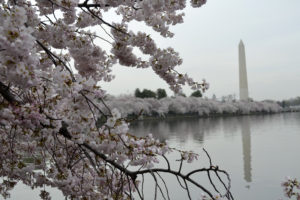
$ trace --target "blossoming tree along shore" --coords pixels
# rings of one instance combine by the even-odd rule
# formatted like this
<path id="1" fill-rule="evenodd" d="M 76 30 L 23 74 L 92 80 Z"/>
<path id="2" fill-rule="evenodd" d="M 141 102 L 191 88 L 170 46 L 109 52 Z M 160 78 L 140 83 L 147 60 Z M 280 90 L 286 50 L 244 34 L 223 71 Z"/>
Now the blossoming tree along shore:
<path id="1" fill-rule="evenodd" d="M 122 118 L 117 110 L 106 107 L 104 99 L 106 92 L 101 89 L 101 81 L 112 81 L 111 67 L 118 63 L 124 66 L 140 68 L 152 68 L 155 73 L 169 84 L 173 92 L 180 92 L 182 85 L 187 84 L 195 89 L 205 90 L 209 86 L 205 82 L 198 84 L 185 74 L 178 73 L 174 68 L 183 62 L 176 51 L 171 48 L 164 49 L 158 48 L 155 42 L 148 34 L 141 31 L 135 32 L 128 29 L 128 23 L 133 21 L 143 22 L 164 37 L 172 37 L 169 27 L 183 22 L 183 13 L 178 12 L 186 7 L 186 0 L 142 0 L 138 1 L 128 0 L 117 1 L 107 0 L 37 0 L 33 1 L 21 0 L 0 0 L 0 155 L 0 176 L 4 177 L 0 187 L 0 194 L 6 198 L 11 190 L 19 180 L 32 188 L 43 188 L 44 185 L 58 188 L 67 199 L 130 199 L 137 198 L 144 199 L 143 186 L 143 178 L 146 173 L 152 177 L 155 185 L 155 198 L 159 195 L 169 200 L 168 186 L 161 175 L 166 173 L 177 177 L 178 182 L 187 193 L 187 197 L 191 199 L 190 186 L 194 186 L 204 193 L 203 198 L 215 199 L 221 197 L 232 199 L 229 183 L 222 180 L 222 174 L 230 181 L 228 174 L 211 163 L 206 167 L 185 173 L 181 170 L 183 162 L 192 162 L 198 156 L 191 152 L 179 151 L 180 169 L 172 168 L 166 154 L 173 149 L 149 136 L 140 138 L 128 133 L 128 122 Z M 206 173 L 214 191 L 210 191 L 198 182 L 196 174 Z M 112 10 L 122 17 L 120 22 L 108 23 L 102 14 Z M 210 175 L 215 175 L 223 186 L 223 194 L 216 186 Z M 167 168 L 153 168 L 160 158 L 164 159 Z M 200 7 L 206 0 L 191 0 L 192 7 Z M 50 199 L 49 193 L 43 189 L 40 195 L 42 199 Z M 109 52 L 101 49 L 103 42 L 111 46 Z M 23 155 L 33 158 L 33 163 L 24 162 Z M 146 56 L 138 57 L 133 51 L 134 47 Z M 35 165 L 41 166 L 42 170 L 35 171 Z"/>
<path id="2" fill-rule="evenodd" d="M 215 116 L 238 115 L 258 114 L 275 113 L 283 112 L 283 108 L 275 102 L 267 101 L 260 102 L 256 101 L 251 102 L 245 101 L 227 102 L 223 102 L 217 101 L 210 99 L 205 99 L 194 97 L 184 97 L 180 96 L 172 97 L 171 98 L 167 97 L 161 99 L 147 98 L 137 98 L 133 96 L 127 95 L 116 97 L 110 96 L 106 97 L 107 101 L 107 105 L 110 107 L 117 108 L 120 113 L 122 117 L 130 116 L 138 116 L 141 112 L 145 116 L 152 116 L 165 117 L 177 115 L 179 116 L 182 115 L 190 116 L 192 115 L 201 117 L 208 116 Z"/>

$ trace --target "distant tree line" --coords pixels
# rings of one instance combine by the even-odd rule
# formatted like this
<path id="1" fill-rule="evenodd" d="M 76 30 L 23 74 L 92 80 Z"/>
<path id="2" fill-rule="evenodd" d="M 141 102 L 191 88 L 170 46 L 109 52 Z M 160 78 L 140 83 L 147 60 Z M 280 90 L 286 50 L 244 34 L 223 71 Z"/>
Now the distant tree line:
<path id="1" fill-rule="evenodd" d="M 155 98 L 160 99 L 168 96 L 167 95 L 167 94 L 165 90 L 163 89 L 157 89 L 157 91 L 156 92 L 146 89 L 145 88 L 142 92 L 138 87 L 135 91 L 135 97 L 140 98 Z"/>
<path id="2" fill-rule="evenodd" d="M 277 102 L 280 106 L 285 107 L 296 106 L 300 105 L 300 97 L 294 97 L 296 98 L 292 98 L 290 99 Z"/>
<path id="3" fill-rule="evenodd" d="M 202 94 L 200 90 L 198 90 L 194 91 L 191 95 L 191 97 L 202 97 Z"/>
<path id="4" fill-rule="evenodd" d="M 145 89 L 144 88 L 142 92 L 138 87 L 135 91 L 134 96 L 138 98 L 152 98 L 161 99 L 167 97 L 167 93 L 166 93 L 165 89 L 160 89 L 162 88 L 157 89 L 157 91 L 155 92 L 151 90 Z M 195 97 L 202 97 L 202 94 L 200 90 L 196 90 L 198 91 L 194 91 L 190 96 Z M 182 96 L 186 97 L 187 96 L 183 93 L 182 92 L 180 96 Z"/>

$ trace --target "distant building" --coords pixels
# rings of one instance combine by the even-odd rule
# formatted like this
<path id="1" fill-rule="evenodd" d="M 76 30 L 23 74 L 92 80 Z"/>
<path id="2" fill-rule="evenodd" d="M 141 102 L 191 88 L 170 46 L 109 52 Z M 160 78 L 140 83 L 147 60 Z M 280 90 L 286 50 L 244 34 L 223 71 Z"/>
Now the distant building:
<path id="1" fill-rule="evenodd" d="M 247 74 L 246 65 L 245 48 L 243 43 L 242 40 L 241 40 L 239 44 L 239 88 L 240 100 L 247 100 L 249 99 L 248 88 Z"/>

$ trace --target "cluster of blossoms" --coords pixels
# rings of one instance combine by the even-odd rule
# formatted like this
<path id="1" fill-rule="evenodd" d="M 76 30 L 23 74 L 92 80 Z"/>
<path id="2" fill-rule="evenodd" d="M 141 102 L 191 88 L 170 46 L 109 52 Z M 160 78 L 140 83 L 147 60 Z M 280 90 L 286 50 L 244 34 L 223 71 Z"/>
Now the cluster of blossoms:
<path id="1" fill-rule="evenodd" d="M 133 20 L 144 22 L 165 37 L 173 36 L 168 27 L 183 22 L 183 13 L 176 13 L 186 7 L 186 0 L 133 1 L 89 0 L 82 1 L 78 0 L 0 0 L 0 147 L 0 177 L 5 177 L 0 186 L 0 194 L 6 198 L 18 180 L 33 188 L 38 188 L 46 185 L 58 188 L 69 199 L 133 199 L 132 192 L 139 191 L 139 181 L 136 176 L 153 172 L 149 170 L 158 160 L 158 156 L 163 156 L 172 149 L 150 136 L 145 137 L 137 137 L 128 133 L 128 123 L 117 110 L 109 108 L 104 100 L 106 93 L 101 87 L 101 81 L 111 81 L 114 77 L 111 69 L 114 64 L 133 67 L 152 68 L 155 73 L 168 83 L 173 91 L 180 92 L 182 85 L 187 84 L 196 89 L 206 90 L 209 86 L 205 81 L 199 84 L 186 75 L 177 72 L 174 68 L 182 63 L 177 52 L 171 48 L 161 49 L 147 33 L 128 30 L 128 23 Z M 122 18 L 122 22 L 108 23 L 103 17 L 103 13 L 115 10 Z M 194 153 L 182 153 L 182 160 L 190 162 L 197 157 Z M 132 53 L 135 47 L 150 58 L 145 60 Z M 200 7 L 206 0 L 191 0 L 191 6 Z M 39 197 L 49 200 L 51 195 L 43 189 Z M 109 44 L 110 48 L 104 50 L 102 43 Z M 139 171 L 129 171 L 130 167 L 138 167 Z M 31 162 L 24 161 L 25 157 L 30 158 Z M 209 196 L 214 197 L 209 191 L 205 191 Z M 167 172 L 175 173 L 168 168 Z M 192 179 L 182 175 L 183 178 Z"/>
<path id="2" fill-rule="evenodd" d="M 295 197 L 296 200 L 300 200 L 300 183 L 297 179 L 293 179 L 289 177 L 287 177 L 285 181 L 281 184 L 284 189 L 284 194 L 290 199 L 294 197 Z"/>

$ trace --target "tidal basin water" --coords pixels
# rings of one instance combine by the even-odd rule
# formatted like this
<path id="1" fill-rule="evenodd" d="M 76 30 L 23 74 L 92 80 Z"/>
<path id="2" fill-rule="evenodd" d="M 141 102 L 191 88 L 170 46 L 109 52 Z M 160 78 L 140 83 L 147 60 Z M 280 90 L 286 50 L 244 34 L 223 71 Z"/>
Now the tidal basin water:
<path id="1" fill-rule="evenodd" d="M 146 132 L 149 132 L 162 141 L 166 141 L 171 147 L 175 147 L 180 149 L 191 150 L 200 154 L 199 161 L 192 164 L 186 164 L 183 166 L 190 170 L 206 166 L 208 161 L 202 150 L 203 147 L 208 151 L 214 164 L 225 170 L 231 175 L 232 183 L 232 192 L 236 200 L 277 200 L 284 197 L 281 182 L 288 176 L 300 178 L 300 113 L 284 113 L 282 114 L 242 116 L 211 118 L 192 118 L 165 120 L 142 121 L 132 125 L 132 132 L 137 135 L 142 135 Z M 185 192 L 176 186 L 178 181 L 172 180 L 170 189 L 173 199 L 188 199 Z M 198 190 L 192 190 L 193 199 L 200 199 Z M 205 175 L 198 178 L 199 182 L 207 183 Z"/>
<path id="2" fill-rule="evenodd" d="M 202 150 L 203 147 L 208 151 L 214 164 L 225 170 L 230 174 L 232 182 L 232 194 L 236 200 L 277 200 L 283 198 L 283 190 L 280 185 L 287 175 L 288 176 L 300 178 L 300 113 L 285 113 L 283 114 L 261 115 L 209 118 L 188 118 L 157 120 L 150 120 L 140 121 L 131 125 L 131 133 L 142 137 L 146 133 L 152 133 L 154 137 L 166 142 L 171 146 L 179 149 L 190 150 L 200 154 L 200 158 L 197 162 L 190 164 L 184 163 L 183 169 L 187 171 L 203 167 L 208 165 L 208 160 Z M 11 200 L 39 200 L 39 190 L 33 191 L 28 187 L 18 184 L 11 194 Z M 170 196 L 172 200 L 182 200 L 189 199 L 187 195 L 178 185 L 177 181 L 174 177 L 164 176 L 168 185 Z M 150 180 L 145 186 L 145 190 L 146 200 L 154 198 L 154 188 L 153 184 Z M 63 200 L 61 192 L 51 188 L 51 195 L 53 200 Z M 200 200 L 201 191 L 191 187 L 191 194 L 193 199 Z M 171 164 L 174 168 L 178 167 L 177 154 L 169 155 Z M 203 175 L 195 178 L 200 183 L 208 186 L 207 176 Z M 158 167 L 165 166 L 163 162 Z M 151 178 L 146 177 L 146 181 Z"/>

